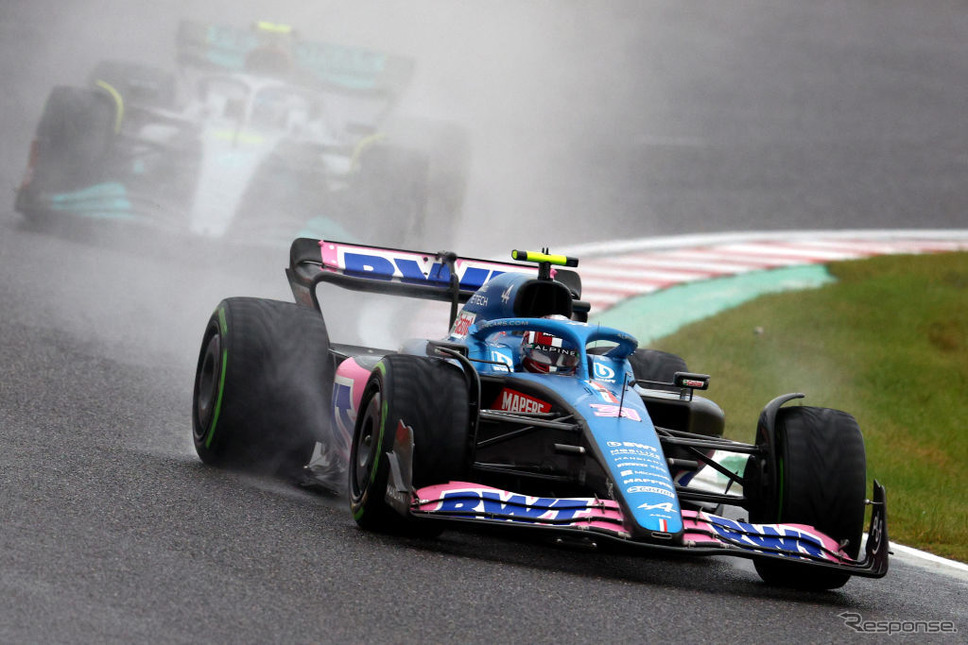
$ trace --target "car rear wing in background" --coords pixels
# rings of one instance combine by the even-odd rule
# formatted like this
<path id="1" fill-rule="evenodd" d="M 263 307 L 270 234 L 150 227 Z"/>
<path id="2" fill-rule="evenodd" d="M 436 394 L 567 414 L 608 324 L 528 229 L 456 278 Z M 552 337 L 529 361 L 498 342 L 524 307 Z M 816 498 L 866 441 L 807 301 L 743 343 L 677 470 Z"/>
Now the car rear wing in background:
<path id="1" fill-rule="evenodd" d="M 286 25 L 258 22 L 247 28 L 182 20 L 179 25 L 176 42 L 178 64 L 186 67 L 243 72 L 272 72 L 293 82 L 349 91 L 385 93 L 395 98 L 411 83 L 415 65 L 412 59 L 356 47 L 300 39 L 295 30 Z"/>
<path id="2" fill-rule="evenodd" d="M 345 243 L 299 237 L 291 244 L 290 265 L 286 271 L 296 302 L 320 310 L 315 290 L 318 283 L 325 282 L 356 291 L 390 294 L 408 297 L 452 302 L 451 319 L 455 319 L 457 304 L 465 302 L 482 286 L 495 276 L 510 272 L 539 275 L 539 267 L 534 265 L 459 257 L 453 252 L 422 252 Z M 576 301 L 580 296 L 580 279 L 576 273 L 558 268 L 553 277 L 569 286 Z"/>

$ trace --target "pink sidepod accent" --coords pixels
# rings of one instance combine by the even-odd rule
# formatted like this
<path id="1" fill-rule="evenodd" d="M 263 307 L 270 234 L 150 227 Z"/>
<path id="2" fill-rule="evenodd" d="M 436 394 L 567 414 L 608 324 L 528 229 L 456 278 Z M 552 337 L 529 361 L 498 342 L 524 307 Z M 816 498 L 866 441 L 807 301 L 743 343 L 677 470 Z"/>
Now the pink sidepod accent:
<path id="1" fill-rule="evenodd" d="M 336 372 L 336 378 L 345 383 L 352 383 L 352 408 L 354 412 L 358 410 L 360 405 L 364 387 L 370 375 L 370 370 L 359 365 L 353 358 L 349 358 L 341 363 Z"/>
<path id="2" fill-rule="evenodd" d="M 352 357 L 343 361 L 338 367 L 334 378 L 333 401 L 333 408 L 334 446 L 344 459 L 348 460 L 355 425 L 363 393 L 370 371 L 360 366 Z"/>

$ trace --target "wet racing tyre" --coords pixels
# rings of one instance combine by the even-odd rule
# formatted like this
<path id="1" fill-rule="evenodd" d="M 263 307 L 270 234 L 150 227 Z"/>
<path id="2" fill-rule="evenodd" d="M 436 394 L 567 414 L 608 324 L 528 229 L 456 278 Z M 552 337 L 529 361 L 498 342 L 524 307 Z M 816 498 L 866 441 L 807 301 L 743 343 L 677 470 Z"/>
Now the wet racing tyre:
<path id="1" fill-rule="evenodd" d="M 365 221 L 368 232 L 369 243 L 399 247 L 407 247 L 422 239 L 424 231 L 428 198 L 428 157 L 420 151 L 389 145 L 377 145 L 364 153 L 360 160 L 360 168 L 352 184 L 354 216 Z"/>
<path id="2" fill-rule="evenodd" d="M 659 350 L 639 348 L 632 354 L 628 358 L 636 379 L 666 383 L 672 383 L 675 373 L 688 371 L 686 361 L 677 355 Z M 666 389 L 659 386 L 651 386 L 660 389 Z"/>
<path id="3" fill-rule="evenodd" d="M 119 94 L 124 104 L 171 109 L 175 106 L 176 90 L 175 75 L 167 70 L 128 61 L 114 60 L 101 60 L 94 68 L 88 78 L 90 87 L 106 89 L 104 83 Z"/>
<path id="4" fill-rule="evenodd" d="M 262 474 L 291 476 L 309 462 L 316 441 L 323 436 L 330 417 L 334 367 L 329 354 L 328 334 L 322 316 L 315 310 L 291 303 L 253 298 L 231 298 L 222 301 L 210 318 L 203 337 L 196 372 L 192 411 L 194 445 L 201 460 L 207 464 Z"/>
<path id="5" fill-rule="evenodd" d="M 391 466 L 388 455 L 393 450 L 396 433 L 409 427 L 413 433 L 412 483 L 414 488 L 464 479 L 469 468 L 469 406 L 467 388 L 461 369 L 442 360 L 395 353 L 384 357 L 371 374 L 364 391 L 352 441 L 349 471 L 349 490 L 351 511 L 359 527 L 383 532 L 427 535 L 439 532 L 431 521 L 409 519 L 393 509 L 385 499 Z"/>
<path id="6" fill-rule="evenodd" d="M 806 406 L 780 408 L 776 415 L 774 456 L 777 473 L 775 490 L 768 460 L 751 456 L 746 468 L 744 492 L 751 501 L 750 521 L 754 523 L 794 523 L 812 526 L 844 545 L 848 556 L 856 559 L 860 548 L 864 522 L 866 485 L 866 458 L 863 437 L 856 421 L 851 415 L 837 410 Z M 758 574 L 768 584 L 811 590 L 835 589 L 844 585 L 850 577 L 849 573 L 798 563 L 765 558 L 753 561 Z M 765 445 L 762 424 L 756 440 L 759 445 Z"/>

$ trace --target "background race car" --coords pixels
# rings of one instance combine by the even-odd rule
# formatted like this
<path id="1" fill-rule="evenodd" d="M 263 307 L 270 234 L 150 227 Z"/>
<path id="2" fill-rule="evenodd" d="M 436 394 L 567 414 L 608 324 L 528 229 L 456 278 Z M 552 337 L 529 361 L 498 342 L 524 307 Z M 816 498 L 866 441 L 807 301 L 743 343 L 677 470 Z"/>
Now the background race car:
<path id="1" fill-rule="evenodd" d="M 385 244 L 427 238 L 446 246 L 462 209 L 469 151 L 465 131 L 455 124 L 395 116 L 400 97 L 410 82 L 415 68 L 411 59 L 358 48 L 303 40 L 289 27 L 262 22 L 245 28 L 182 21 L 177 34 L 177 72 L 111 59 L 97 64 L 84 87 L 53 87 L 39 122 L 22 185 L 17 192 L 16 207 L 35 227 L 54 226 L 67 222 L 134 223 L 201 238 L 247 243 L 288 245 L 296 234 L 325 235 Z"/>
<path id="2" fill-rule="evenodd" d="M 767 583 L 809 589 L 842 587 L 851 576 L 883 577 L 889 569 L 885 491 L 875 480 L 871 501 L 866 498 L 866 454 L 860 429 L 851 414 L 826 408 L 788 405 L 803 394 L 781 395 L 763 407 L 752 444 L 723 439 L 724 414 L 717 404 L 695 393 L 707 389 L 709 376 L 688 371 L 682 357 L 642 348 L 631 334 L 587 321 L 589 306 L 581 297 L 576 258 L 514 251 L 517 264 L 323 241 L 303 238 L 292 243 L 288 277 L 297 304 L 254 298 L 230 298 L 220 303 L 206 325 L 197 365 L 193 410 L 193 441 L 199 457 L 208 464 L 292 477 L 306 485 L 347 492 L 353 517 L 366 530 L 433 536 L 445 527 L 472 524 L 527 530 L 590 547 L 609 544 L 690 555 L 732 555 L 750 558 Z M 316 287 L 324 282 L 370 294 L 382 293 L 450 303 L 449 333 L 439 339 L 412 339 L 391 350 L 332 342 Z M 693 481 L 702 468 L 710 468 L 728 479 L 726 489 L 712 490 Z M 712 459 L 717 451 L 746 459 L 741 475 Z M 347 307 L 327 308 L 328 321 L 358 315 Z M 865 545 L 862 538 L 867 507 L 872 515 Z"/>

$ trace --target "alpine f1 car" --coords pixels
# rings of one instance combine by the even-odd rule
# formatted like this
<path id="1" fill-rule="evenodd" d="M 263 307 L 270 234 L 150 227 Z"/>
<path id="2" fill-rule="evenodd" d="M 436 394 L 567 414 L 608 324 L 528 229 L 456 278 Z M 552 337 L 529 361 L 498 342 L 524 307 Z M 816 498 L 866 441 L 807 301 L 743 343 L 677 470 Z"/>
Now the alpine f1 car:
<path id="1" fill-rule="evenodd" d="M 287 245 L 297 234 L 383 240 L 387 243 L 428 235 L 446 239 L 445 227 L 459 216 L 464 189 L 467 148 L 463 130 L 456 125 L 402 118 L 394 111 L 415 70 L 411 59 L 363 49 L 303 40 L 289 27 L 261 22 L 248 29 L 184 21 L 177 30 L 178 73 L 125 61 L 106 60 L 94 67 L 86 87 L 57 86 L 51 91 L 36 131 L 25 176 L 16 196 L 16 208 L 34 225 L 132 222 L 198 238 Z"/>
<path id="2" fill-rule="evenodd" d="M 766 583 L 809 589 L 837 589 L 852 576 L 882 577 L 889 567 L 884 487 L 874 481 L 872 500 L 866 500 L 866 455 L 861 431 L 852 415 L 832 409 L 789 404 L 804 395 L 786 394 L 768 403 L 760 415 L 753 444 L 724 439 L 724 413 L 714 402 L 695 393 L 707 389 L 709 376 L 688 371 L 682 357 L 639 347 L 635 338 L 619 330 L 588 322 L 589 305 L 582 300 L 577 258 L 514 251 L 511 263 L 299 238 L 292 243 L 287 274 L 296 303 L 235 297 L 220 302 L 207 324 L 199 353 L 193 401 L 193 440 L 199 457 L 207 464 L 297 477 L 335 490 L 346 489 L 353 518 L 363 529 L 424 535 L 467 524 L 514 527 L 593 544 L 619 543 L 630 547 L 693 555 L 731 555 L 750 558 Z M 370 294 L 387 294 L 449 302 L 449 332 L 436 339 L 407 340 L 393 351 L 331 342 L 322 313 L 328 307 L 316 290 L 322 282 Z M 719 491 L 697 483 L 695 473 L 704 468 L 720 472 L 730 483 Z M 743 474 L 736 474 L 712 457 L 731 452 L 746 460 Z M 862 550 L 865 508 L 871 508 L 870 527 Z M 329 318 L 352 315 L 343 308 L 325 312 Z"/>

